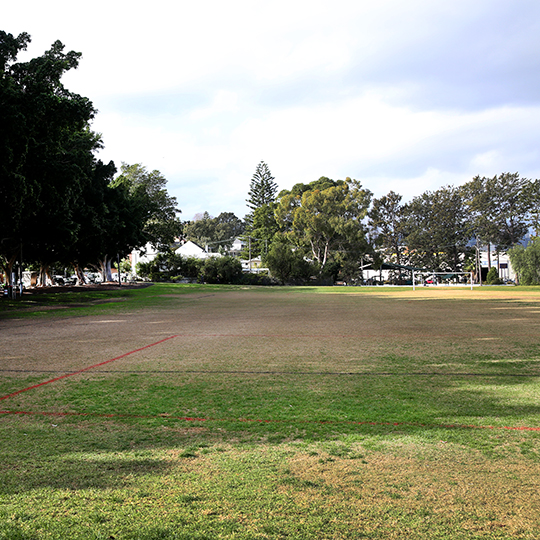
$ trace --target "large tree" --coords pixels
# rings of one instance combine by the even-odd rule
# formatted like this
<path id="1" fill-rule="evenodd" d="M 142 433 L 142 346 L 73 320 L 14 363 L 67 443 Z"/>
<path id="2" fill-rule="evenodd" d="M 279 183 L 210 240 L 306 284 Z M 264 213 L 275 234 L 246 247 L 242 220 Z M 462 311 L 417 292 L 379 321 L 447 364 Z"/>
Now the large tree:
<path id="1" fill-rule="evenodd" d="M 536 237 L 527 247 L 517 244 L 508 251 L 512 265 L 517 275 L 519 284 L 524 285 L 536 285 L 540 284 L 540 238 Z"/>
<path id="2" fill-rule="evenodd" d="M 108 214 L 110 218 L 108 235 L 102 239 L 101 252 L 99 259 L 100 267 L 105 279 L 110 279 L 111 262 L 118 257 L 124 257 L 134 249 L 143 249 L 148 244 L 160 251 L 166 251 L 182 231 L 182 225 L 177 216 L 179 212 L 176 198 L 169 195 L 166 188 L 167 180 L 158 170 L 149 171 L 141 164 L 130 165 L 123 163 L 119 174 L 110 185 L 107 194 Z"/>
<path id="3" fill-rule="evenodd" d="M 265 162 L 261 161 L 257 166 L 254 174 L 251 180 L 248 194 L 247 205 L 251 212 L 264 205 L 267 205 L 275 201 L 277 192 L 277 185 L 273 176 L 272 175 L 268 166 Z"/>
<path id="4" fill-rule="evenodd" d="M 17 37 L 0 31 L 0 126 L 0 258 L 7 271 L 15 259 L 23 256 L 26 261 L 37 261 L 45 267 L 53 261 L 62 260 L 66 252 L 76 239 L 81 225 L 75 215 L 87 182 L 91 181 L 97 164 L 93 153 L 101 147 L 101 139 L 88 128 L 96 112 L 88 99 L 67 90 L 60 81 L 64 73 L 77 67 L 81 54 L 72 51 L 64 54 L 64 46 L 58 41 L 41 56 L 26 62 L 16 62 L 17 54 L 26 47 L 31 38 L 25 32 Z"/>
<path id="5" fill-rule="evenodd" d="M 497 250 L 507 250 L 521 240 L 527 232 L 529 224 L 529 212 L 534 202 L 533 197 L 534 193 L 528 180 L 520 178 L 519 173 L 503 173 L 492 177 L 475 177 L 461 188 L 469 213 L 474 234 L 482 244 L 488 245 L 488 257 L 491 251 L 490 246 L 494 245 Z"/>
<path id="6" fill-rule="evenodd" d="M 372 206 L 369 212 L 369 223 L 374 242 L 382 251 L 386 262 L 394 262 L 400 267 L 403 263 L 405 244 L 405 239 L 407 230 L 404 209 L 404 205 L 401 204 L 402 196 L 392 191 L 386 195 L 373 201 Z M 402 276 L 402 270 L 398 268 L 398 278 L 401 282 Z"/>
<path id="7" fill-rule="evenodd" d="M 344 181 L 325 181 L 323 185 L 324 189 L 319 189 L 320 183 L 314 183 L 313 187 L 289 192 L 283 192 L 275 213 L 278 223 L 281 227 L 283 235 L 294 245 L 308 249 L 311 258 L 318 263 L 323 272 L 330 259 L 342 264 L 347 259 L 354 259 L 358 267 L 360 258 L 368 249 L 363 222 L 371 199 L 371 193 L 367 190 L 363 189 L 358 181 L 348 178 Z"/>
<path id="8" fill-rule="evenodd" d="M 523 192 L 523 197 L 528 205 L 528 224 L 533 230 L 533 236 L 536 238 L 540 238 L 540 179 L 528 181 L 524 187 Z"/>
<path id="9" fill-rule="evenodd" d="M 64 251 L 64 260 L 73 266 L 79 285 L 86 281 L 82 270 L 89 265 L 95 265 L 108 250 L 108 244 L 112 236 L 122 208 L 126 206 L 127 193 L 122 189 L 110 187 L 117 169 L 112 162 L 107 164 L 97 161 L 79 199 L 79 203 L 74 212 L 74 218 L 77 223 L 77 239 Z"/>
<path id="10" fill-rule="evenodd" d="M 468 220 L 468 214 L 463 201 L 460 190 L 451 186 L 447 186 L 433 192 L 428 191 L 414 198 L 404 209 L 407 220 L 408 233 L 406 239 L 406 243 L 411 260 L 414 265 L 437 271 L 462 271 L 464 262 L 464 257 L 471 234 L 470 224 Z"/>
<path id="11" fill-rule="evenodd" d="M 261 161 L 258 165 L 250 183 L 250 188 L 248 194 L 247 205 L 250 211 L 245 217 L 245 234 L 248 239 L 249 248 L 243 256 L 248 256 L 248 252 L 253 257 L 267 252 L 267 248 L 278 228 L 274 218 L 274 213 L 277 189 L 277 185 L 266 163 Z"/>
<path id="12" fill-rule="evenodd" d="M 235 239 L 243 234 L 244 230 L 244 223 L 233 212 L 222 212 L 217 217 L 213 217 L 206 211 L 201 215 L 196 216 L 197 218 L 185 224 L 184 229 L 184 237 L 201 245 L 207 247 L 210 251 L 227 250 L 231 247 Z"/>

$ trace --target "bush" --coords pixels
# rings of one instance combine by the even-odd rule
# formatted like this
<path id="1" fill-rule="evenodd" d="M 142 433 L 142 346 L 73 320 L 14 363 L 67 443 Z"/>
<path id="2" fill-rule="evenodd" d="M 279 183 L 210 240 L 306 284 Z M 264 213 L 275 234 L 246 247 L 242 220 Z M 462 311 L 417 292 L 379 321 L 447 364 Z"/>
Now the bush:
<path id="1" fill-rule="evenodd" d="M 271 247 L 265 258 L 265 262 L 270 271 L 273 276 L 283 283 L 287 283 L 308 280 L 314 272 L 315 268 L 313 264 L 305 260 L 302 254 L 298 251 L 293 251 L 289 246 L 279 243 L 274 243 Z"/>
<path id="2" fill-rule="evenodd" d="M 270 276 L 266 273 L 243 273 L 240 284 L 245 285 L 271 286 L 279 285 L 279 281 L 277 279 Z"/>
<path id="3" fill-rule="evenodd" d="M 486 278 L 486 283 L 492 285 L 496 285 L 501 284 L 503 283 L 501 279 L 499 278 L 498 271 L 496 267 L 491 267 L 488 272 Z"/>
<path id="4" fill-rule="evenodd" d="M 199 277 L 203 261 L 195 258 L 183 258 L 182 256 L 172 253 L 161 253 L 156 256 L 155 259 L 149 262 L 142 262 L 137 264 L 137 275 L 141 277 L 147 277 L 153 281 L 168 281 L 184 277 L 194 279 Z"/>
<path id="5" fill-rule="evenodd" d="M 221 257 L 211 257 L 205 260 L 201 273 L 201 279 L 207 283 L 216 283 L 229 284 L 240 283 L 242 279 L 242 269 L 241 262 L 236 258 L 229 256 L 225 256 Z"/>

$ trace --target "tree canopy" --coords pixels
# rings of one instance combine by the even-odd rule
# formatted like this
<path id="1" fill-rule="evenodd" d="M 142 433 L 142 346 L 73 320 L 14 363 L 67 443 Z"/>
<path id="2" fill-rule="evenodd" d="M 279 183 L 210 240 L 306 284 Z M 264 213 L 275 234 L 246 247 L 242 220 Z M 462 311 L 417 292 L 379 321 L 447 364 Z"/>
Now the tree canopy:
<path id="1" fill-rule="evenodd" d="M 81 227 L 79 210 L 88 185 L 96 178 L 96 170 L 102 170 L 103 164 L 94 158 L 94 153 L 101 148 L 101 138 L 88 127 L 96 112 L 91 102 L 86 98 L 67 90 L 60 81 L 64 73 L 77 67 L 81 54 L 72 51 L 65 54 L 63 44 L 57 40 L 42 56 L 26 62 L 16 62 L 18 52 L 26 49 L 31 37 L 24 33 L 16 37 L 0 31 L 0 58 L 2 62 L 2 72 L 0 78 L 0 122 L 3 128 L 0 132 L 0 227 L 2 239 L 0 254 L 4 268 L 9 269 L 24 247 L 23 255 L 26 260 L 36 260 L 46 264 L 54 260 L 63 260 L 76 238 Z"/>
<path id="2" fill-rule="evenodd" d="M 534 191 L 528 179 L 521 179 L 518 173 L 502 173 L 491 178 L 477 176 L 462 187 L 463 196 L 469 209 L 469 213 L 473 232 L 485 243 L 493 244 L 500 250 L 507 249 L 520 241 L 527 232 L 529 211 L 532 207 Z"/>
<path id="3" fill-rule="evenodd" d="M 0 262 L 9 277 L 14 261 L 23 257 L 26 263 L 39 264 L 45 270 L 53 263 L 77 267 L 122 254 L 148 243 L 161 247 L 173 240 L 180 230 L 180 223 L 176 216 L 176 200 L 167 194 L 164 178 L 156 171 L 149 173 L 140 165 L 122 167 L 121 175 L 113 181 L 116 170 L 114 163 L 104 164 L 94 156 L 102 147 L 101 137 L 90 129 L 96 111 L 89 99 L 69 91 L 62 85 L 61 78 L 67 71 L 77 68 L 81 54 L 73 51 L 65 53 L 63 44 L 57 40 L 43 55 L 26 62 L 17 62 L 17 54 L 26 48 L 31 38 L 26 32 L 16 37 L 0 30 L 0 123 L 3 127 L 0 131 Z"/>
<path id="4" fill-rule="evenodd" d="M 324 269 L 329 260 L 343 260 L 351 256 L 359 260 L 361 254 L 368 250 L 363 221 L 367 213 L 372 194 L 367 190 L 363 189 L 358 181 L 348 178 L 344 181 L 329 181 L 325 179 L 323 185 L 319 180 L 306 187 L 282 193 L 275 214 L 282 233 L 294 245 L 307 249 L 312 259 Z"/>
<path id="5" fill-rule="evenodd" d="M 454 270 L 461 271 L 464 260 L 461 256 L 465 251 L 471 235 L 467 213 L 459 189 L 447 186 L 433 192 L 428 191 L 421 195 L 413 198 L 411 202 L 405 206 L 408 232 L 406 238 L 406 244 L 412 265 L 439 271 Z"/>
<path id="6" fill-rule="evenodd" d="M 243 234 L 244 230 L 244 224 L 233 212 L 222 212 L 216 217 L 212 217 L 208 212 L 204 212 L 202 216 L 185 224 L 184 231 L 184 238 L 195 242 L 203 247 L 207 247 L 210 251 L 229 250 L 235 239 Z"/>
<path id="7" fill-rule="evenodd" d="M 369 221 L 370 231 L 374 245 L 382 250 L 387 262 L 394 262 L 400 267 L 404 263 L 405 240 L 407 235 L 407 224 L 404 207 L 401 202 L 403 197 L 391 190 L 387 195 L 374 199 L 369 214 Z M 397 270 L 399 282 L 402 280 L 402 274 L 401 267 Z"/>

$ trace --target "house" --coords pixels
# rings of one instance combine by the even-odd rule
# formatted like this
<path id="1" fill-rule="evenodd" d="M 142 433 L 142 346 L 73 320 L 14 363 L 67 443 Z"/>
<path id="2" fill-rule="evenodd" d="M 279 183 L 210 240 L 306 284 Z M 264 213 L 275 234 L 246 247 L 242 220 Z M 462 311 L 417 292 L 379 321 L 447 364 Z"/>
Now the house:
<path id="1" fill-rule="evenodd" d="M 129 257 L 133 271 L 138 263 L 147 263 L 153 261 L 157 255 L 158 251 L 152 245 L 148 243 L 143 250 L 133 250 Z"/>
<path id="2" fill-rule="evenodd" d="M 241 238 L 235 238 L 228 252 L 228 255 L 235 256 L 235 257 L 240 256 L 242 252 L 247 246 L 247 242 Z"/>
<path id="3" fill-rule="evenodd" d="M 260 257 L 257 257 L 250 260 L 241 260 L 241 263 L 243 272 L 259 273 L 268 272 L 268 268 L 263 267 L 262 261 Z"/>
<path id="4" fill-rule="evenodd" d="M 494 267 L 498 269 L 499 278 L 505 281 L 516 281 L 516 275 L 511 263 L 510 258 L 506 252 L 498 252 L 492 250 L 489 258 L 487 249 L 481 249 L 479 254 L 483 280 L 485 280 L 490 267 L 489 264 L 489 260 L 491 263 L 491 267 Z"/>
<path id="5" fill-rule="evenodd" d="M 218 257 L 222 256 L 218 253 L 211 253 L 207 252 L 200 246 L 194 242 L 188 241 L 175 250 L 175 253 L 180 255 L 183 257 L 188 258 L 193 257 L 191 258 L 205 259 L 211 257 Z"/>

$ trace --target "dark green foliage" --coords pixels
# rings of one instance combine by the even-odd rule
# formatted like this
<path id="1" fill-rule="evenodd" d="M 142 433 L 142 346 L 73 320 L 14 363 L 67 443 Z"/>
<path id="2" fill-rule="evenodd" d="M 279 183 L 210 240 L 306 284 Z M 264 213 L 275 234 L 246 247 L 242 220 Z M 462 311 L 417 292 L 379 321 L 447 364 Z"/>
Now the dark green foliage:
<path id="1" fill-rule="evenodd" d="M 26 33 L 16 37 L 0 31 L 0 58 L 2 62 L 0 78 L 0 198 L 0 237 L 8 239 L 0 246 L 2 263 L 9 267 L 23 244 L 25 258 L 46 262 L 64 259 L 65 251 L 77 237 L 80 224 L 77 214 L 81 198 L 98 165 L 92 153 L 101 147 L 100 137 L 89 130 L 89 124 L 96 112 L 91 102 L 86 98 L 68 91 L 60 81 L 64 73 L 77 67 L 81 54 L 72 51 L 64 54 L 64 46 L 58 41 L 40 57 L 21 63 L 15 62 L 18 52 L 25 49 L 30 38 Z"/>
<path id="2" fill-rule="evenodd" d="M 149 242 L 157 247 L 168 246 L 181 231 L 180 221 L 176 219 L 176 200 L 165 191 L 165 179 L 156 171 L 149 173 L 139 165 L 123 166 L 121 176 L 113 183 L 114 163 L 104 164 L 93 156 L 102 146 L 101 137 L 89 129 L 96 112 L 90 100 L 67 90 L 60 80 L 67 71 L 77 68 L 81 53 L 71 51 L 66 53 L 61 42 L 57 41 L 41 56 L 26 62 L 16 62 L 17 54 L 26 47 L 31 38 L 24 33 L 16 37 L 0 31 L 0 176 L 0 263 L 7 271 L 22 252 L 26 264 L 34 262 L 45 269 L 55 262 L 73 265 L 76 269 L 99 260 L 102 267 L 109 265 L 111 260 Z"/>
<path id="3" fill-rule="evenodd" d="M 185 258 L 180 255 L 171 252 L 158 254 L 155 259 L 149 262 L 142 262 L 137 264 L 137 274 L 141 277 L 146 277 L 153 281 L 171 281 L 183 278 L 195 279 L 199 277 L 203 264 L 202 260 L 194 258 Z"/>
<path id="4" fill-rule="evenodd" d="M 374 237 L 375 245 L 382 250 L 384 256 L 385 262 L 392 262 L 402 266 L 404 262 L 405 241 L 407 234 L 406 218 L 403 205 L 401 204 L 402 196 L 392 191 L 386 195 L 373 201 L 372 207 L 369 213 L 369 224 Z M 403 279 L 402 271 L 400 268 L 396 273 L 396 277 L 399 284 Z"/>
<path id="5" fill-rule="evenodd" d="M 282 240 L 307 252 L 310 258 L 317 263 L 323 273 L 327 263 L 336 262 L 342 267 L 346 264 L 349 268 L 356 267 L 356 273 L 360 273 L 360 260 L 363 255 L 371 251 L 367 241 L 363 221 L 366 216 L 372 194 L 369 190 L 363 189 L 358 181 L 348 178 L 344 181 L 334 181 L 323 178 L 306 186 L 299 184 L 290 192 L 283 192 L 274 212 L 280 229 L 279 236 Z"/>
<path id="6" fill-rule="evenodd" d="M 265 262 L 272 275 L 282 283 L 286 283 L 298 280 L 306 280 L 318 273 L 318 269 L 312 264 L 304 259 L 303 252 L 296 250 L 295 252 L 290 246 L 277 242 L 273 244 L 265 258 Z"/>
<path id="7" fill-rule="evenodd" d="M 251 217 L 251 221 L 247 228 L 246 232 L 249 237 L 242 256 L 248 260 L 250 253 L 252 258 L 260 256 L 264 257 L 267 253 L 274 236 L 279 231 L 279 226 L 275 218 L 274 211 L 276 207 L 276 202 L 263 205 L 252 212 Z"/>
<path id="8" fill-rule="evenodd" d="M 239 283 L 242 278 L 242 268 L 240 260 L 236 258 L 228 256 L 224 256 L 222 257 L 211 257 L 205 260 L 203 267 L 202 266 L 201 278 L 204 282 L 214 284 L 218 283 L 223 284 L 230 284 Z"/>
<path id="9" fill-rule="evenodd" d="M 252 211 L 264 205 L 274 202 L 276 198 L 277 186 L 267 164 L 261 161 L 258 165 L 250 183 L 250 188 L 248 194 L 247 205 Z"/>
<path id="10" fill-rule="evenodd" d="M 540 238 L 535 238 L 526 248 L 522 245 L 518 245 L 508 251 L 512 265 L 516 272 L 520 285 L 536 285 L 540 284 Z"/>
<path id="11" fill-rule="evenodd" d="M 146 263 L 138 263 L 137 272 L 140 277 L 147 277 L 152 281 L 176 281 L 183 278 L 196 279 L 200 282 L 215 284 L 232 284 L 241 283 L 243 278 L 242 266 L 238 258 L 227 256 L 210 257 L 205 260 L 193 258 L 186 258 L 174 253 L 158 254 L 153 261 Z"/>
<path id="12" fill-rule="evenodd" d="M 471 237 L 471 231 L 468 214 L 460 190 L 451 186 L 447 186 L 433 192 L 426 192 L 412 200 L 404 209 L 406 216 L 408 233 L 406 239 L 406 244 L 409 249 L 413 265 L 429 269 L 445 271 L 450 269 L 456 271 L 462 270 L 463 262 L 462 254 L 467 251 L 467 244 Z"/>
<path id="13" fill-rule="evenodd" d="M 225 256 L 223 257 L 210 257 L 205 260 L 197 259 L 193 257 L 185 258 L 174 253 L 160 253 L 153 261 L 146 263 L 139 263 L 137 266 L 137 272 L 140 277 L 148 277 L 152 281 L 176 281 L 183 278 L 196 279 L 201 282 L 210 283 L 241 283 L 243 278 L 242 269 L 242 265 L 239 260 L 234 257 Z"/>
<path id="14" fill-rule="evenodd" d="M 503 173 L 490 178 L 477 176 L 470 182 L 463 186 L 462 193 L 467 205 L 474 234 L 484 243 L 493 244 L 499 249 L 506 249 L 518 243 L 527 233 L 529 218 L 528 213 L 532 206 L 534 190 L 531 190 L 531 182 L 525 179 L 520 178 L 518 173 Z"/>
<path id="15" fill-rule="evenodd" d="M 491 267 L 488 272 L 486 278 L 486 283 L 489 285 L 495 285 L 502 284 L 502 280 L 499 277 L 498 272 L 496 267 Z"/>
<path id="16" fill-rule="evenodd" d="M 246 258 L 259 256 L 264 254 L 268 251 L 268 247 L 274 235 L 278 231 L 278 226 L 274 215 L 277 186 L 266 163 L 260 162 L 251 181 L 248 199 L 246 201 L 250 211 L 245 218 L 246 227 L 245 232 L 245 236 L 249 237 L 251 249 L 246 251 L 243 255 Z"/>
<path id="17" fill-rule="evenodd" d="M 244 231 L 244 223 L 234 213 L 228 212 L 223 212 L 214 218 L 207 211 L 201 217 L 185 224 L 183 233 L 186 240 L 190 240 L 202 246 L 208 246 L 209 250 L 215 252 L 230 249 L 236 237 L 241 236 Z"/>
<path id="18" fill-rule="evenodd" d="M 281 198 L 287 195 L 292 195 L 295 197 L 300 197 L 307 191 L 312 191 L 317 190 L 321 191 L 333 187 L 341 186 L 346 184 L 346 181 L 342 180 L 333 180 L 324 176 L 319 178 L 319 179 L 308 184 L 298 183 L 293 186 L 291 190 L 282 190 L 277 197 Z"/>
<path id="19" fill-rule="evenodd" d="M 119 251 L 131 251 L 131 249 L 143 246 L 148 242 L 157 249 L 164 251 L 174 242 L 175 238 L 181 234 L 182 226 L 177 216 L 180 211 L 177 207 L 177 199 L 169 195 L 166 189 L 167 180 L 157 169 L 150 172 L 140 164 L 129 165 L 122 163 L 121 173 L 113 183 L 113 187 L 122 187 L 126 190 L 130 208 L 130 214 L 134 222 L 132 226 L 128 226 L 122 235 L 118 236 L 117 241 L 122 242 L 123 237 L 125 246 Z M 127 240 L 128 235 L 131 241 Z"/>
<path id="20" fill-rule="evenodd" d="M 533 228 L 536 237 L 540 237 L 540 179 L 538 179 L 527 182 L 524 191 L 523 196 L 529 204 L 529 226 Z"/>
<path id="21" fill-rule="evenodd" d="M 278 285 L 279 281 L 274 277 L 270 276 L 266 273 L 248 273 L 244 272 L 242 276 L 240 283 L 242 285 L 268 286 Z"/>

